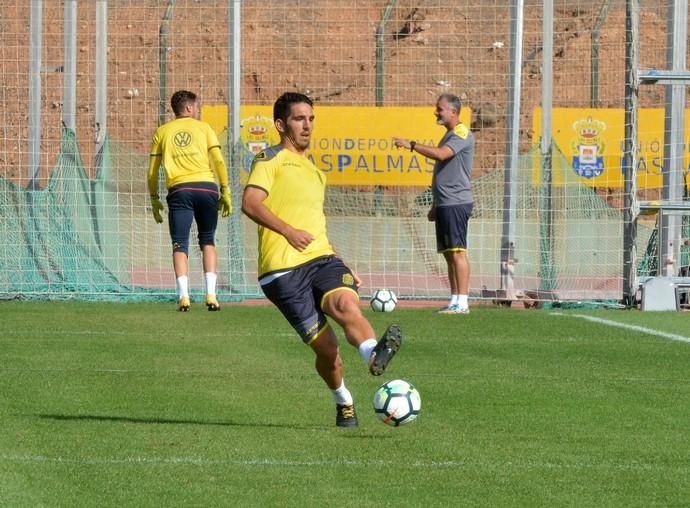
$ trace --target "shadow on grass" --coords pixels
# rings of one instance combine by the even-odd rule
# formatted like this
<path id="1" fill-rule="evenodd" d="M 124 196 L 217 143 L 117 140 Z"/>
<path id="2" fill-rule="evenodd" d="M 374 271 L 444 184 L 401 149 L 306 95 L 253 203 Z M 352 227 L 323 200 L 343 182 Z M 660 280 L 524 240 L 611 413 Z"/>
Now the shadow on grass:
<path id="1" fill-rule="evenodd" d="M 99 415 L 75 415 L 53 414 L 38 414 L 37 416 L 42 419 L 61 421 L 121 422 L 139 424 L 192 425 L 222 426 L 235 427 L 254 427 L 277 428 L 302 429 L 323 429 L 324 427 L 313 425 L 311 426 L 303 425 L 268 423 L 254 423 L 248 422 L 240 423 L 229 421 L 218 421 L 194 419 L 181 419 L 134 417 Z"/>

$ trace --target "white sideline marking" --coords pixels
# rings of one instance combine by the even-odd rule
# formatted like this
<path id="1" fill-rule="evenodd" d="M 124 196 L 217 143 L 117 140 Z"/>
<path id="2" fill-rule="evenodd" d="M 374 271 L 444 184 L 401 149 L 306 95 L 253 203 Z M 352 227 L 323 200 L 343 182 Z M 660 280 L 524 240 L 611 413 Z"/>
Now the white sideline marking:
<path id="1" fill-rule="evenodd" d="M 640 326 L 627 324 L 586 315 L 573 314 L 553 313 L 555 315 L 576 317 L 590 321 L 610 326 L 622 328 L 668 339 L 681 342 L 690 343 L 690 338 L 685 336 L 665 332 Z"/>
<path id="2" fill-rule="evenodd" d="M 178 466 L 182 465 L 207 466 L 225 465 L 230 466 L 306 467 L 327 466 L 352 466 L 356 467 L 367 466 L 373 467 L 390 466 L 400 466 L 400 462 L 381 460 L 350 460 L 346 459 L 324 460 L 307 460 L 299 461 L 271 458 L 241 459 L 209 459 L 201 457 L 152 457 L 140 456 L 117 458 L 91 458 L 49 457 L 38 455 L 9 455 L 1 454 L 0 462 L 25 462 L 55 464 L 110 465 L 163 465 Z M 500 467 L 525 469 L 572 470 L 594 469 L 636 471 L 644 471 L 676 469 L 686 470 L 688 466 L 674 467 L 665 467 L 658 464 L 640 463 L 586 463 L 582 462 L 564 463 L 521 461 L 509 461 L 500 463 Z M 432 460 L 422 461 L 417 460 L 406 464 L 408 468 L 436 469 L 447 468 L 477 469 L 484 467 L 495 469 L 496 463 L 471 462 L 451 460 L 436 461 Z"/>
<path id="3" fill-rule="evenodd" d="M 110 330 L 106 331 L 96 330 L 50 330 L 36 339 L 38 340 L 44 340 L 46 336 L 52 337 L 59 336 L 66 336 L 69 338 L 72 336 L 95 336 L 111 337 L 116 335 L 124 337 L 139 337 L 139 331 L 124 331 Z M 294 332 L 287 331 L 285 332 L 279 332 L 263 334 L 259 334 L 252 332 L 248 332 L 239 334 L 235 333 L 211 333 L 204 334 L 204 338 L 226 338 L 245 337 L 254 338 L 258 336 L 264 337 L 298 337 Z M 25 329 L 4 331 L 3 340 L 8 338 L 21 340 L 22 342 L 35 337 L 25 337 L 24 334 L 30 333 L 35 336 L 35 331 Z M 12 334 L 23 334 L 20 338 Z"/>

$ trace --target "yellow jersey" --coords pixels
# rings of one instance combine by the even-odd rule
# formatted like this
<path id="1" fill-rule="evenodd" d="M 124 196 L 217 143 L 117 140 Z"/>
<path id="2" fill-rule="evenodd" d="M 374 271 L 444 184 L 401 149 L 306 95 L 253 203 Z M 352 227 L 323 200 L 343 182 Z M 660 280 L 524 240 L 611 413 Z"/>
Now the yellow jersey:
<path id="1" fill-rule="evenodd" d="M 268 195 L 263 203 L 272 213 L 294 228 L 309 231 L 315 238 L 304 251 L 300 252 L 291 246 L 282 235 L 262 226 L 258 225 L 259 253 L 259 277 L 275 272 L 295 268 L 319 257 L 335 254 L 327 237 L 326 218 L 323 210 L 325 197 L 326 176 L 307 158 L 277 145 L 265 150 L 256 155 L 253 161 L 247 185 L 257 187 L 266 191 Z"/>
<path id="2" fill-rule="evenodd" d="M 164 168 L 167 189 L 179 184 L 194 182 L 215 182 L 216 178 L 209 159 L 209 150 L 220 145 L 217 137 L 210 125 L 191 117 L 182 117 L 170 121 L 160 126 L 156 131 L 153 137 L 150 154 L 153 160 L 162 157 L 162 164 Z M 155 170 L 157 175 L 158 168 L 156 164 Z"/>

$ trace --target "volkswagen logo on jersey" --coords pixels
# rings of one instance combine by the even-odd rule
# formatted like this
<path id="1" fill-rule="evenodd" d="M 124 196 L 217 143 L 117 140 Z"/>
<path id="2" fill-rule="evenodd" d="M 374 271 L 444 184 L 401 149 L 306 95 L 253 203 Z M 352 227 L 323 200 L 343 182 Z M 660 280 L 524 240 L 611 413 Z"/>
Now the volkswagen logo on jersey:
<path id="1" fill-rule="evenodd" d="M 190 145 L 192 141 L 192 135 L 187 131 L 180 131 L 174 134 L 174 142 L 176 146 L 180 148 L 184 148 Z"/>

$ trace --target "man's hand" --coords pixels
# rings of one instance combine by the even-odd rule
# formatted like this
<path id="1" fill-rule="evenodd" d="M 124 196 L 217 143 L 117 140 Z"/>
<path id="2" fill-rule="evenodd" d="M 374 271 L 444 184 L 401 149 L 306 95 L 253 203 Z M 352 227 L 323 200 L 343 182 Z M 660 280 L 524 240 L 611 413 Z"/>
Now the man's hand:
<path id="1" fill-rule="evenodd" d="M 221 193 L 220 197 L 218 201 L 218 210 L 221 211 L 222 209 L 222 217 L 228 217 L 232 212 L 232 203 L 231 198 L 230 191 L 228 187 L 221 187 Z"/>
<path id="2" fill-rule="evenodd" d="M 353 271 L 352 273 L 355 285 L 356 288 L 360 288 L 362 284 L 362 280 L 361 279 L 356 272 Z"/>
<path id="3" fill-rule="evenodd" d="M 428 212 L 427 215 L 428 221 L 433 222 L 436 220 L 436 209 L 435 207 L 431 207 Z"/>
<path id="4" fill-rule="evenodd" d="M 284 235 L 290 245 L 294 248 L 300 252 L 304 251 L 314 239 L 314 236 L 310 233 L 306 231 L 297 229 L 290 227 L 287 233 Z"/>
<path id="5" fill-rule="evenodd" d="M 154 219 L 159 224 L 163 222 L 163 218 L 161 214 L 164 208 L 164 207 L 160 199 L 157 197 L 152 196 L 151 199 L 152 211 Z"/>
<path id="6" fill-rule="evenodd" d="M 268 195 L 266 190 L 248 185 L 244 189 L 242 201 L 242 211 L 252 220 L 261 226 L 283 236 L 290 245 L 290 246 L 302 253 L 314 240 L 314 236 L 307 231 L 294 228 L 277 216 L 265 206 L 264 201 Z"/>
<path id="7" fill-rule="evenodd" d="M 393 137 L 393 143 L 396 148 L 402 148 L 409 149 L 410 147 L 410 141 L 404 138 L 401 138 Z"/>

